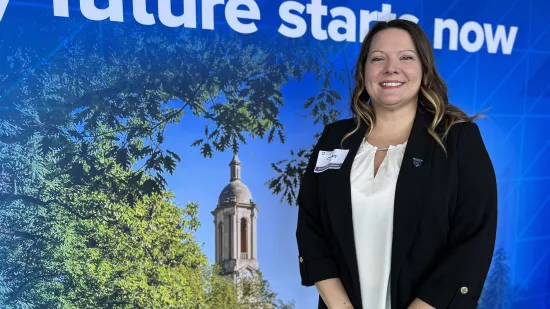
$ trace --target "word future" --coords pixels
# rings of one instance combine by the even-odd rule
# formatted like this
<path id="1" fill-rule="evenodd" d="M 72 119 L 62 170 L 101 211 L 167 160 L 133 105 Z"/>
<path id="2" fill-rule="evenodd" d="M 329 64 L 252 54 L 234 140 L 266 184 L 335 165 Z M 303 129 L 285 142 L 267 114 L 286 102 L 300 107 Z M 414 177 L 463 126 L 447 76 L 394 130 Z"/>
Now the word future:
<path id="1" fill-rule="evenodd" d="M 226 4 L 224 0 L 201 0 L 202 22 L 202 29 L 214 30 L 214 7 L 217 5 L 225 5 L 225 17 L 228 25 L 234 30 L 240 33 L 247 34 L 252 33 L 258 30 L 254 22 L 244 22 L 241 20 L 260 20 L 260 9 L 254 0 L 228 0 Z M 158 0 L 158 18 L 163 25 L 170 27 L 176 27 L 197 28 L 197 0 L 179 0 L 183 5 L 183 14 L 178 16 L 173 15 L 171 8 L 171 4 L 172 0 Z M 99 21 L 108 19 L 111 21 L 120 22 L 124 22 L 123 0 L 108 0 L 109 4 L 107 8 L 100 9 L 95 6 L 94 0 L 80 0 L 80 8 L 83 15 L 90 20 Z M 132 0 L 134 18 L 139 23 L 145 25 L 152 25 L 156 23 L 155 16 L 146 10 L 146 0 Z M 69 9 L 68 0 L 53 0 L 54 8 L 54 15 L 60 17 L 69 17 Z"/>

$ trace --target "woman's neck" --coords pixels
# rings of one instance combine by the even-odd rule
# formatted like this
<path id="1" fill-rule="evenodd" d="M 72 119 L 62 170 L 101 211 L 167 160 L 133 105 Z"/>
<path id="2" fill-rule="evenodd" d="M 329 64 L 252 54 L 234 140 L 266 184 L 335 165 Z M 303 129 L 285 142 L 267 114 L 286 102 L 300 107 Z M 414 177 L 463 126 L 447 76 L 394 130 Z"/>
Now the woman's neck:
<path id="1" fill-rule="evenodd" d="M 375 107 L 376 119 L 371 133 L 369 137 L 369 142 L 373 142 L 381 146 L 395 144 L 401 144 L 408 140 L 415 117 L 418 103 L 414 103 L 395 109 L 391 110 L 379 107 Z"/>

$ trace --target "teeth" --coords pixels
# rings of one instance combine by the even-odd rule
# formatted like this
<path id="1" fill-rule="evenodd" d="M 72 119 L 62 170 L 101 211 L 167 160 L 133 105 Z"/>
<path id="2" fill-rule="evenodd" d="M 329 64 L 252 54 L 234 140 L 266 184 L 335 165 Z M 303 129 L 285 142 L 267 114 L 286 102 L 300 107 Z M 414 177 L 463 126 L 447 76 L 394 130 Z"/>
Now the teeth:
<path id="1" fill-rule="evenodd" d="M 400 83 L 396 82 L 397 83 L 382 83 L 383 86 L 400 86 L 404 83 Z"/>

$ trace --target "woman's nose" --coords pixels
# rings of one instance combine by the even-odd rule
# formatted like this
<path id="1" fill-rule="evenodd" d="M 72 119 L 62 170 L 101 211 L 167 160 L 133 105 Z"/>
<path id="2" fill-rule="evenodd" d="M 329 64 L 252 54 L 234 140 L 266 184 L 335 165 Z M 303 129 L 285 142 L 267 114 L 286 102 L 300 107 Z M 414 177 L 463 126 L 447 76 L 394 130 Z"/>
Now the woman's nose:
<path id="1" fill-rule="evenodd" d="M 399 71 L 399 66 L 398 61 L 391 58 L 386 61 L 385 73 L 388 74 L 398 73 Z"/>

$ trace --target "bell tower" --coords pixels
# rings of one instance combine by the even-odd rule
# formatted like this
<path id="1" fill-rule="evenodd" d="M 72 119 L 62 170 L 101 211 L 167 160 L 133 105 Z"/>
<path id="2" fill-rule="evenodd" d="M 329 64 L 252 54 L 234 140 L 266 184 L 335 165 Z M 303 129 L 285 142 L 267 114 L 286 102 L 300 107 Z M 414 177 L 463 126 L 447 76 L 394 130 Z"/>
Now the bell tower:
<path id="1" fill-rule="evenodd" d="M 241 175 L 241 169 L 242 165 L 236 153 L 229 164 L 230 170 L 230 177 L 229 184 L 224 188 L 219 196 L 218 204 L 212 214 L 214 216 L 215 238 L 215 262 L 221 266 L 222 275 L 232 276 L 235 281 L 240 277 L 245 276 L 254 276 L 259 267 L 257 256 L 257 221 L 259 208 L 252 199 L 252 195 L 248 187 L 242 182 Z"/>

